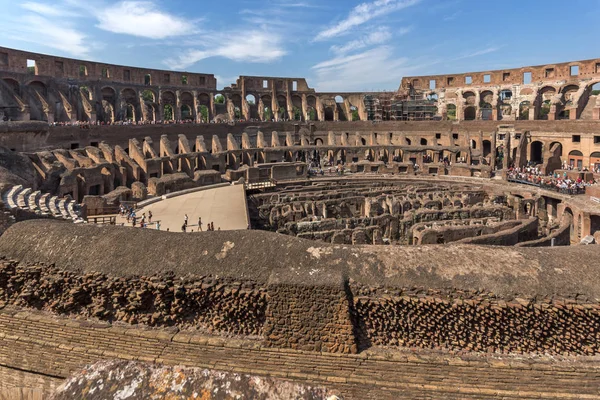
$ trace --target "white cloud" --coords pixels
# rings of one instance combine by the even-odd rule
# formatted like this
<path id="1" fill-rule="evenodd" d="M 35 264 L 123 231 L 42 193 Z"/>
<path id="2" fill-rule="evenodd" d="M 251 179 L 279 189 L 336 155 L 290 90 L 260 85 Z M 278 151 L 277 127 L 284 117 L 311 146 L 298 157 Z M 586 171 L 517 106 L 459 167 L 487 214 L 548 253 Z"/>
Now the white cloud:
<path id="1" fill-rule="evenodd" d="M 406 58 L 395 58 L 391 57 L 392 49 L 388 46 L 380 46 L 360 53 L 348 56 L 339 56 L 327 61 L 319 63 L 312 67 L 316 78 L 316 89 L 320 91 L 349 91 L 353 90 L 362 91 L 377 91 L 383 88 L 392 89 L 398 88 L 402 75 L 420 68 L 420 66 L 409 66 Z"/>
<path id="2" fill-rule="evenodd" d="M 73 17 L 81 15 L 71 11 L 66 8 L 67 7 L 62 7 L 56 4 L 52 5 L 34 2 L 25 2 L 19 5 L 25 9 L 36 13 L 41 15 L 45 17 Z"/>
<path id="3" fill-rule="evenodd" d="M 406 8 L 415 5 L 422 0 L 377 0 L 371 3 L 362 3 L 352 9 L 348 16 L 343 20 L 332 26 L 318 33 L 314 40 L 319 41 L 330 39 L 345 34 L 354 27 L 361 25 L 377 17 Z"/>
<path id="4" fill-rule="evenodd" d="M 54 21 L 35 14 L 27 14 L 16 20 L 0 21 L 0 30 L 1 36 L 17 40 L 36 44 L 60 51 L 71 56 L 83 58 L 87 57 L 91 46 L 85 34 L 84 34 L 65 22 L 58 24 Z"/>
<path id="5" fill-rule="evenodd" d="M 359 39 L 350 41 L 343 45 L 335 45 L 331 46 L 330 50 L 337 54 L 344 54 L 355 50 L 359 50 L 370 46 L 384 44 L 392 38 L 392 33 L 389 27 L 383 26 L 373 30 L 367 35 Z M 403 27 L 398 30 L 397 35 L 404 35 L 408 33 L 412 30 L 412 27 Z"/>
<path id="6" fill-rule="evenodd" d="M 458 60 L 475 57 L 482 55 L 488 54 L 496 51 L 500 49 L 500 47 L 489 47 L 484 49 L 475 51 L 470 53 L 466 53 L 452 59 L 452 61 Z"/>
<path id="7" fill-rule="evenodd" d="M 160 10 L 152 1 L 122 1 L 112 6 L 108 6 L 94 11 L 95 16 L 98 20 L 97 27 L 104 30 L 115 33 L 125 34 L 153 39 L 161 39 L 169 37 L 187 35 L 193 34 L 196 30 L 194 24 L 185 19 L 170 14 Z"/>
<path id="8" fill-rule="evenodd" d="M 261 30 L 238 32 L 237 31 L 203 36 L 202 38 L 205 49 L 186 50 L 176 58 L 164 60 L 164 62 L 170 69 L 184 69 L 204 59 L 211 57 L 223 57 L 238 62 L 263 63 L 272 62 L 279 59 L 285 55 L 286 51 L 282 45 L 282 39 L 278 34 Z"/>

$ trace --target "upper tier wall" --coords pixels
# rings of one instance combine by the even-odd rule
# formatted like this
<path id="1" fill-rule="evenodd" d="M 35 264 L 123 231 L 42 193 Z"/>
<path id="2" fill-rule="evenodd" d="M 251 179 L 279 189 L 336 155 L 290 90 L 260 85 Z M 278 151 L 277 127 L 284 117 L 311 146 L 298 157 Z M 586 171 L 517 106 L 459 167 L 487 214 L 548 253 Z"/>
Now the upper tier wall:
<path id="1" fill-rule="evenodd" d="M 125 66 L 87 61 L 28 52 L 0 47 L 0 69 L 4 71 L 22 74 L 29 74 L 28 59 L 35 62 L 34 69 L 31 75 L 48 76 L 60 79 L 66 78 L 70 79 L 96 81 L 103 81 L 108 83 L 115 82 L 126 84 L 142 85 L 147 84 L 163 84 L 171 86 L 192 87 L 197 87 L 209 89 L 216 89 L 217 81 L 213 74 L 206 74 L 182 72 Z M 150 82 L 147 81 L 146 75 L 150 75 Z M 186 77 L 186 83 L 183 82 Z"/>
<path id="2" fill-rule="evenodd" d="M 562 63 L 523 67 L 510 69 L 460 73 L 461 74 L 451 74 L 403 77 L 400 89 L 408 89 L 412 87 L 420 89 L 437 89 L 476 86 L 519 85 L 529 83 L 524 80 L 524 73 L 531 73 L 530 82 L 554 82 L 558 80 L 575 81 L 587 80 L 600 77 L 600 59 L 590 59 L 592 60 L 575 61 Z M 578 67 L 578 73 L 574 75 L 572 67 Z M 435 81 L 435 87 L 430 87 L 430 81 Z M 471 77 L 471 83 L 467 83 L 467 77 Z"/>

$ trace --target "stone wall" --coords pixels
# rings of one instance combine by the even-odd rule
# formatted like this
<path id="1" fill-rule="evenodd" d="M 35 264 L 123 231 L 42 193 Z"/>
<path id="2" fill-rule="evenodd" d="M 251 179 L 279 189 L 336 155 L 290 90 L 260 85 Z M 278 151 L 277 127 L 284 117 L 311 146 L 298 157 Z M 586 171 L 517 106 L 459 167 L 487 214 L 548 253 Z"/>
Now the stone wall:
<path id="1" fill-rule="evenodd" d="M 453 292 L 446 295 L 427 293 L 416 295 L 408 291 L 378 292 L 370 288 L 352 288 L 355 293 L 354 303 L 362 335 L 360 339 L 361 344 L 426 348 L 441 348 L 493 353 L 512 353 L 573 354 L 590 355 L 597 354 L 600 349 L 600 304 L 582 304 L 572 301 L 545 299 L 536 300 L 517 298 L 507 301 L 477 293 Z"/>
<path id="2" fill-rule="evenodd" d="M 600 370 L 597 357 L 576 357 L 520 356 L 429 351 L 425 349 L 401 351 L 370 351 L 345 355 L 264 347 L 255 341 L 228 339 L 174 330 L 147 330 L 137 326 L 124 324 L 119 326 L 81 321 L 53 316 L 38 312 L 25 312 L 9 308 L 0 310 L 0 365 L 0 396 L 10 393 L 19 393 L 35 380 L 58 382 L 89 364 L 106 359 L 130 360 L 163 364 L 169 366 L 185 366 L 280 378 L 325 387 L 341 392 L 344 399 L 368 400 L 395 399 L 416 399 L 421 400 L 434 398 L 455 399 L 475 398 L 480 399 L 597 399 L 600 385 Z M 33 400 L 26 397 L 15 397 L 20 400 Z"/>
<path id="3" fill-rule="evenodd" d="M 116 322 L 120 321 L 132 324 L 142 324 L 150 326 L 174 326 L 224 334 L 249 335 L 261 335 L 265 318 L 266 300 L 266 289 L 248 280 L 242 282 L 205 276 L 176 277 L 171 275 L 159 275 L 124 279 L 100 273 L 79 274 L 47 266 L 27 266 L 4 260 L 0 265 L 0 307 L 10 304 L 22 307 L 44 310 L 80 318 L 96 318 L 103 321 Z"/>

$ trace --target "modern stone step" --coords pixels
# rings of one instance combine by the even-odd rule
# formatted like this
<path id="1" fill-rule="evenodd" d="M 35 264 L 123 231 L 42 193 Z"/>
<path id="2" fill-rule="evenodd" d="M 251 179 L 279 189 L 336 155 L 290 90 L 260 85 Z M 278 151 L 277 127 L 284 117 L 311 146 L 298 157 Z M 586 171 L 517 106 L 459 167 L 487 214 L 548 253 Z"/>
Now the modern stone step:
<path id="1" fill-rule="evenodd" d="M 63 215 L 62 214 L 59 209 L 57 203 L 59 199 L 57 196 L 52 196 L 49 200 L 49 208 L 52 214 L 57 217 L 61 217 Z"/>
<path id="2" fill-rule="evenodd" d="M 52 213 L 48 206 L 48 202 L 50 197 L 51 197 L 50 193 L 45 193 L 40 196 L 39 203 L 40 210 L 44 213 L 48 214 Z"/>
<path id="3" fill-rule="evenodd" d="M 27 200 L 28 197 L 32 190 L 31 188 L 26 188 L 18 193 L 17 196 L 17 203 L 18 207 L 25 210 L 28 209 Z"/>
<path id="4" fill-rule="evenodd" d="M 67 202 L 70 201 L 64 198 L 60 198 L 58 202 L 58 208 L 62 216 L 66 219 L 70 219 L 70 217 L 67 208 Z"/>
<path id="5" fill-rule="evenodd" d="M 34 191 L 36 192 L 32 192 L 27 196 L 26 201 L 27 206 L 31 211 L 35 211 L 36 212 L 40 211 L 38 203 L 41 192 L 39 191 Z"/>
<path id="6" fill-rule="evenodd" d="M 18 206 L 16 199 L 17 194 L 23 189 L 22 185 L 18 185 L 12 187 L 7 194 L 6 203 L 9 208 L 17 208 Z"/>

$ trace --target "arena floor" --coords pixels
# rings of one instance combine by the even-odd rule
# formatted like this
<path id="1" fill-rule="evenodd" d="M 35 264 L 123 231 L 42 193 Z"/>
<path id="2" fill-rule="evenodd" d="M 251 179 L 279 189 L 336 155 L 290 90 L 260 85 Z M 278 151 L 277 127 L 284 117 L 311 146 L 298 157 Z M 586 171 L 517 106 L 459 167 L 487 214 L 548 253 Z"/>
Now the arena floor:
<path id="1" fill-rule="evenodd" d="M 198 217 L 202 218 L 202 230 L 206 231 L 209 223 L 213 221 L 215 230 L 233 230 L 246 229 L 249 225 L 244 185 L 232 185 L 230 186 L 200 191 L 167 199 L 144 207 L 136 215 L 141 218 L 142 214 L 151 211 L 153 215 L 152 224 L 148 224 L 148 228 L 156 229 L 156 221 L 160 221 L 160 229 L 175 232 L 181 232 L 185 214 L 189 215 L 187 232 L 198 232 Z"/>

